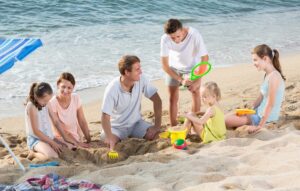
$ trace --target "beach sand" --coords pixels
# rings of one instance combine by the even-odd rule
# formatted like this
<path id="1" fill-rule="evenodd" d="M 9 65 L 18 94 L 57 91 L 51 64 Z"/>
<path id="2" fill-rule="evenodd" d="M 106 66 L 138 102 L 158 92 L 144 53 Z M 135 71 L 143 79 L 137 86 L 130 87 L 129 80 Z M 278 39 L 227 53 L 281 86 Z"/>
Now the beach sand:
<path id="1" fill-rule="evenodd" d="M 99 133 L 101 128 L 100 115 L 101 99 L 83 105 L 91 132 L 93 140 L 91 149 L 78 149 L 74 151 L 65 149 L 61 157 L 59 167 L 52 167 L 32 169 L 22 172 L 4 147 L 0 144 L 0 184 L 12 184 L 21 182 L 32 176 L 54 172 L 73 179 L 84 179 L 100 184 L 115 184 L 128 190 L 147 190 L 151 191 L 174 190 L 282 190 L 300 190 L 300 80 L 300 54 L 282 56 L 281 61 L 284 74 L 287 78 L 285 100 L 282 107 L 281 118 L 277 124 L 270 124 L 259 132 L 250 136 L 243 126 L 235 131 L 228 131 L 226 140 L 205 145 L 201 144 L 197 139 L 192 138 L 187 150 L 175 150 L 167 139 L 160 139 L 153 141 L 148 141 L 137 139 L 129 139 L 116 145 L 116 149 L 120 154 L 120 158 L 116 160 L 108 160 L 107 155 L 108 148 L 99 139 Z M 255 67 L 251 64 L 242 64 L 224 68 L 214 68 L 202 81 L 216 81 L 221 88 L 222 98 L 221 103 L 226 113 L 243 106 L 258 95 L 259 87 L 263 79 L 263 72 L 257 72 Z M 30 157 L 26 144 L 24 120 L 23 115 L 0 119 L 0 135 L 5 138 L 14 152 L 26 167 L 31 163 L 40 163 L 37 159 Z M 163 128 L 169 127 L 168 114 L 168 93 L 162 79 L 152 82 L 158 89 L 163 102 Z M 191 99 L 187 90 L 180 90 L 180 112 L 189 111 Z M 148 121 L 153 121 L 152 103 L 144 98 L 142 108 L 143 117 Z M 96 93 L 97 89 L 88 91 Z"/>

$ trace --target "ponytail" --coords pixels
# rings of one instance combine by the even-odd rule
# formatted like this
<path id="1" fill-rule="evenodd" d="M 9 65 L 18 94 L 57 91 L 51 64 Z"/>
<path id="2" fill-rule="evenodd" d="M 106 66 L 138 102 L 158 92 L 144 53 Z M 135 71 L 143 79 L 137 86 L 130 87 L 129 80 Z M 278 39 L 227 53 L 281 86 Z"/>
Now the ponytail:
<path id="1" fill-rule="evenodd" d="M 272 63 L 274 67 L 280 74 L 284 81 L 285 80 L 286 80 L 285 76 L 282 73 L 281 64 L 280 66 L 279 57 L 279 53 L 275 48 L 272 52 L 272 50 L 268 45 L 264 44 L 256 46 L 253 50 L 252 53 L 252 54 L 256 54 L 259 56 L 257 57 L 263 58 L 264 56 L 268 56 L 272 61 Z M 274 51 L 274 55 L 273 53 Z"/>
<path id="2" fill-rule="evenodd" d="M 282 71 L 279 59 L 279 54 L 278 50 L 274 49 L 273 50 L 274 53 L 272 61 L 273 65 L 275 68 L 280 74 L 283 79 L 286 80 L 285 76 L 282 74 Z"/>
<path id="3" fill-rule="evenodd" d="M 32 102 L 35 106 L 36 105 L 36 101 L 34 97 L 34 90 L 38 83 L 35 82 L 34 84 L 33 82 L 30 88 L 29 94 L 26 99 L 25 104 L 25 106 L 28 102 Z"/>
<path id="4" fill-rule="evenodd" d="M 32 84 L 30 88 L 29 94 L 26 100 L 25 104 L 29 103 L 27 102 L 31 102 L 39 109 L 37 110 L 41 110 L 42 108 L 42 106 L 37 102 L 36 98 L 42 98 L 46 94 L 50 95 L 53 94 L 53 91 L 50 85 L 49 84 L 44 82 L 38 83 L 37 84 L 36 82 Z"/>

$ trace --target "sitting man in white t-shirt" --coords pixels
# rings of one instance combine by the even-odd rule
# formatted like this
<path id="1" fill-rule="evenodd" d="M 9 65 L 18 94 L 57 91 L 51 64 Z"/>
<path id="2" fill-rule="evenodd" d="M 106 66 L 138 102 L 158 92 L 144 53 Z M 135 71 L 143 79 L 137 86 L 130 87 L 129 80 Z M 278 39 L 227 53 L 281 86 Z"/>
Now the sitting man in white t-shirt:
<path id="1" fill-rule="evenodd" d="M 177 118 L 179 94 L 179 86 L 183 85 L 187 86 L 192 95 L 192 112 L 196 112 L 200 111 L 200 106 L 201 102 L 199 89 L 201 84 L 201 78 L 193 81 L 185 77 L 190 73 L 193 67 L 201 61 L 208 61 L 208 54 L 204 42 L 200 33 L 195 29 L 191 27 L 183 27 L 180 21 L 176 19 L 169 19 L 166 23 L 164 27 L 165 34 L 161 38 L 161 53 L 160 51 L 162 67 L 166 74 L 166 83 L 168 86 L 170 98 L 169 103 L 170 124 L 173 126 L 177 125 Z"/>
<path id="2" fill-rule="evenodd" d="M 159 132 L 161 125 L 162 103 L 155 87 L 151 85 L 149 81 L 142 75 L 140 60 L 137 56 L 127 55 L 121 58 L 118 65 L 121 76 L 116 78 L 108 84 L 105 90 L 102 106 L 102 127 L 104 131 L 105 142 L 109 145 L 111 150 L 113 150 L 114 146 L 118 141 L 131 137 L 144 138 L 148 140 L 153 140 Z M 151 125 L 143 120 L 140 113 L 142 96 L 143 94 L 153 102 L 155 119 L 155 124 Z"/>

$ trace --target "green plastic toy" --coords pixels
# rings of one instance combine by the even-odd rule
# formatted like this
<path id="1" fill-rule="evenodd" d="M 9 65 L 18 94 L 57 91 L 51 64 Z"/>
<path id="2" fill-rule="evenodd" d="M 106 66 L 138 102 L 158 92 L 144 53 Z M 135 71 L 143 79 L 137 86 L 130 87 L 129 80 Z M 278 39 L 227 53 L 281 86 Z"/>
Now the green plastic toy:
<path id="1" fill-rule="evenodd" d="M 199 63 L 192 68 L 192 73 L 191 71 L 190 79 L 193 81 L 202 77 L 210 72 L 211 68 L 211 64 L 208 62 L 201 62 Z"/>

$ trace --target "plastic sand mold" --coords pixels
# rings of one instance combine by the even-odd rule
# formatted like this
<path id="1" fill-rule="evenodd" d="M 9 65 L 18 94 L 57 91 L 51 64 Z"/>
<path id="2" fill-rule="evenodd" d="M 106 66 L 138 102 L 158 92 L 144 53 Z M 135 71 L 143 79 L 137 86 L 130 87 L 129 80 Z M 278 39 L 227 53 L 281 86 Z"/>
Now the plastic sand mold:
<path id="1" fill-rule="evenodd" d="M 111 150 L 113 151 L 109 151 L 108 153 L 108 157 L 111 159 L 115 159 L 119 158 L 119 156 L 118 152 Z"/>
<path id="2" fill-rule="evenodd" d="M 185 150 L 187 149 L 187 145 L 185 140 L 183 139 L 177 139 L 174 143 L 174 145 L 173 143 L 174 148 L 178 149 Z"/>

